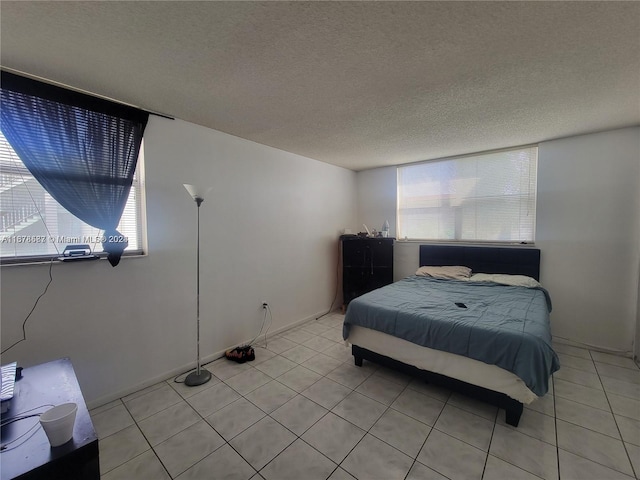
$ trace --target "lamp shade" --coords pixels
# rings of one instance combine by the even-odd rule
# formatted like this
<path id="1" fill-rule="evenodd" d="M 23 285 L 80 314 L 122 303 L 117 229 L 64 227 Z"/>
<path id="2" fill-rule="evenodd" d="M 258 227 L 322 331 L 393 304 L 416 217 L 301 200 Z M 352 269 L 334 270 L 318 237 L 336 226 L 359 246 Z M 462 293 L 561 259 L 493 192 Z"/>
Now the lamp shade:
<path id="1" fill-rule="evenodd" d="M 199 199 L 202 201 L 207 194 L 211 191 L 212 187 L 205 188 L 197 186 L 190 184 L 183 184 L 185 188 L 192 198 L 197 201 Z"/>

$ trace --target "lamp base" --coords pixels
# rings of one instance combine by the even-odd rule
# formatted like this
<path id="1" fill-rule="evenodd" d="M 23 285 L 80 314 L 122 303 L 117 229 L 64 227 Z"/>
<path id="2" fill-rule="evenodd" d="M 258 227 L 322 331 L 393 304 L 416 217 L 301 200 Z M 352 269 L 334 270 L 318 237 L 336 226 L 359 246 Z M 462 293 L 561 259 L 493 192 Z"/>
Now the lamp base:
<path id="1" fill-rule="evenodd" d="M 208 382 L 211 378 L 211 374 L 208 370 L 201 368 L 199 375 L 197 370 L 189 374 L 185 379 L 184 383 L 188 386 L 198 386 Z"/>

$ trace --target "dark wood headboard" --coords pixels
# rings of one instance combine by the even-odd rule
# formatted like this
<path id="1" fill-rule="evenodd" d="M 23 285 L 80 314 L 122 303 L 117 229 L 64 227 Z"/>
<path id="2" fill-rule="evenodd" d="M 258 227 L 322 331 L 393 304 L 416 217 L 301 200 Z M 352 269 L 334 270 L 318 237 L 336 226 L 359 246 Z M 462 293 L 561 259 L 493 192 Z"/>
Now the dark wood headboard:
<path id="1" fill-rule="evenodd" d="M 425 245 L 420 245 L 420 266 L 430 265 L 435 266 L 447 266 L 458 265 L 470 267 L 473 273 L 500 273 L 526 275 L 539 281 L 540 267 L 540 250 L 536 248 L 477 246 Z"/>

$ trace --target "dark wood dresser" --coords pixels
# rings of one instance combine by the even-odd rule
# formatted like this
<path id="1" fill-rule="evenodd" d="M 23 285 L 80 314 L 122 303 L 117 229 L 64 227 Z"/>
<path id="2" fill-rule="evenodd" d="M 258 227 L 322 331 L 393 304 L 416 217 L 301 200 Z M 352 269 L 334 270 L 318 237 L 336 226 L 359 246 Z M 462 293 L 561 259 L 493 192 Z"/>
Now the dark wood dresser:
<path id="1" fill-rule="evenodd" d="M 343 284 L 343 310 L 345 310 L 350 301 L 363 294 L 393 282 L 393 252 L 394 238 L 375 237 L 375 238 L 344 235 L 340 237 L 342 260 Z"/>

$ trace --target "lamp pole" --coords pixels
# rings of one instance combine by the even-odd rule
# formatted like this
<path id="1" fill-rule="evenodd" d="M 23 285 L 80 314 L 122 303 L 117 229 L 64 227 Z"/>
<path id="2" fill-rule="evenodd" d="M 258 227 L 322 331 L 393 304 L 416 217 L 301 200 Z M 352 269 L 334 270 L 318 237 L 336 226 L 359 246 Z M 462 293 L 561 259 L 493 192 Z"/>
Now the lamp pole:
<path id="1" fill-rule="evenodd" d="M 200 359 L 200 207 L 204 199 L 201 195 L 197 194 L 194 186 L 185 184 L 185 187 L 192 196 L 197 205 L 197 345 L 196 370 L 190 373 L 185 379 L 185 384 L 188 386 L 196 386 L 201 385 L 207 382 L 211 379 L 211 374 L 208 370 L 201 368 Z"/>

